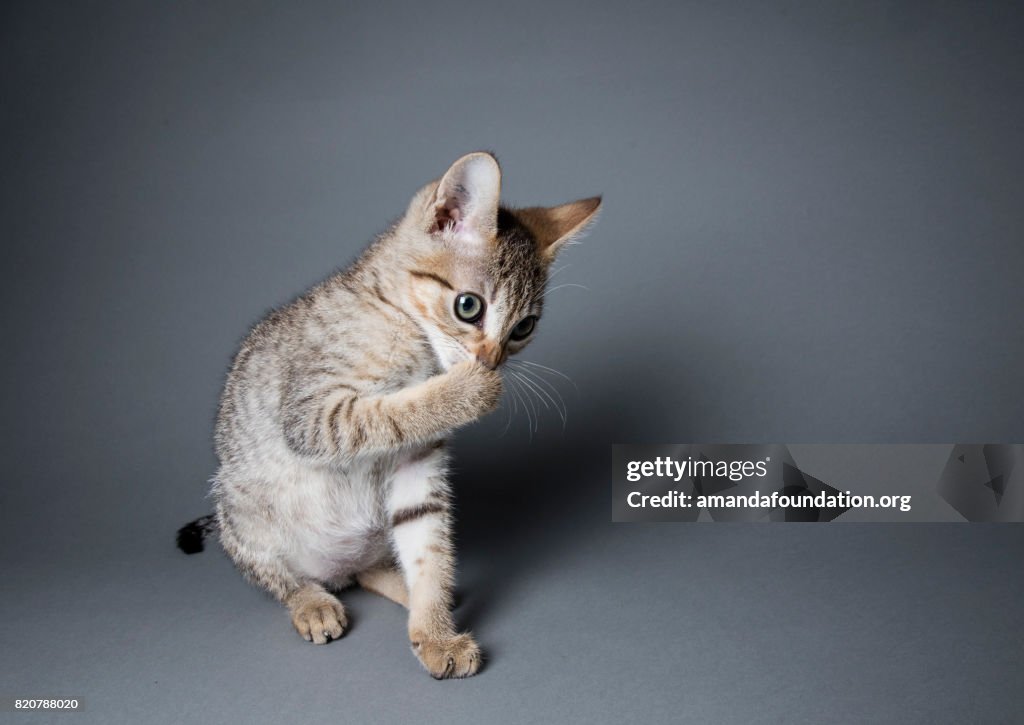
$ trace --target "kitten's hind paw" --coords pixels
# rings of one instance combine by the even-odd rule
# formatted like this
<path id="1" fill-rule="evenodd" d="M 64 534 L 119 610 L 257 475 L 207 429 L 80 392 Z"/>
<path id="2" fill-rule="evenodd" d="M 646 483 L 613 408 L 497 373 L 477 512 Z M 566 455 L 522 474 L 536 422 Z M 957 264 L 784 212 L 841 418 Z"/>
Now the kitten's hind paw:
<path id="1" fill-rule="evenodd" d="M 413 639 L 411 643 L 414 652 L 424 666 L 435 679 L 464 678 L 476 674 L 482 662 L 482 657 L 479 647 L 467 632 L 438 639 L 423 637 Z"/>
<path id="2" fill-rule="evenodd" d="M 333 596 L 325 592 L 306 595 L 301 595 L 289 603 L 293 625 L 303 638 L 316 644 L 325 644 L 341 637 L 347 628 L 348 622 L 343 605 Z"/>

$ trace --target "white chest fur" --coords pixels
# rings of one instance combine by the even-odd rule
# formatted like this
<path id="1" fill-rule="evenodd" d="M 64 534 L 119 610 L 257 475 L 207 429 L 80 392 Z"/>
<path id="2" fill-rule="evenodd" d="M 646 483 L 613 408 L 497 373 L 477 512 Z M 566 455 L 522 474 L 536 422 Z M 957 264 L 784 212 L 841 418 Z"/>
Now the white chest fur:
<path id="1" fill-rule="evenodd" d="M 391 556 L 390 519 L 391 512 L 418 505 L 431 490 L 436 490 L 444 469 L 444 454 L 439 450 L 427 455 L 407 455 L 372 461 L 362 461 L 343 470 L 310 467 L 301 464 L 293 479 L 294 483 L 280 502 L 282 518 L 287 521 L 289 558 L 297 570 L 306 576 L 322 581 L 342 583 L 345 579 Z"/>

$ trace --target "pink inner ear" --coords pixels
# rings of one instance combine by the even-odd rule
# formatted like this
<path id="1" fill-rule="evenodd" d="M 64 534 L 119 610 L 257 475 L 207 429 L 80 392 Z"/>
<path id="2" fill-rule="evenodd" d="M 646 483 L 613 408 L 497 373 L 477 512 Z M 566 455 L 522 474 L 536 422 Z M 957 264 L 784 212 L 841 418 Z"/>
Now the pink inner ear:
<path id="1" fill-rule="evenodd" d="M 431 231 L 438 232 L 447 229 L 454 231 L 458 231 L 460 227 L 461 215 L 461 211 L 455 204 L 454 200 L 448 199 L 438 204 L 435 209 L 435 218 L 434 225 Z"/>

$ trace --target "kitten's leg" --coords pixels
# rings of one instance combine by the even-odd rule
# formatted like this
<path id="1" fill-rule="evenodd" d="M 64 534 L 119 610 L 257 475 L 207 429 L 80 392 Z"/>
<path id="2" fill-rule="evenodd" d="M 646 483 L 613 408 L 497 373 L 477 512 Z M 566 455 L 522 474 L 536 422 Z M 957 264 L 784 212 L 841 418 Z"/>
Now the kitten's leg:
<path id="1" fill-rule="evenodd" d="M 341 637 L 347 625 L 347 618 L 342 603 L 319 584 L 298 577 L 286 567 L 279 558 L 258 553 L 244 543 L 230 523 L 231 518 L 224 515 L 223 510 L 218 509 L 222 546 L 248 581 L 266 590 L 289 608 L 293 625 L 302 637 L 317 644 L 324 644 Z"/>
<path id="2" fill-rule="evenodd" d="M 287 392 L 282 411 L 285 440 L 292 450 L 302 456 L 321 460 L 350 461 L 356 456 L 380 455 L 431 443 L 492 410 L 496 406 L 501 394 L 501 374 L 476 362 L 467 361 L 455 365 L 447 371 L 415 385 L 388 394 L 359 396 L 352 385 L 343 380 L 332 379 L 324 381 L 325 393 L 311 396 L 301 386 Z"/>
<path id="3" fill-rule="evenodd" d="M 406 464 L 395 475 L 388 500 L 393 542 L 409 595 L 409 610 L 408 631 L 412 648 L 423 665 L 435 678 L 466 677 L 476 673 L 481 663 L 481 652 L 469 633 L 457 634 L 451 611 L 454 580 L 454 560 L 451 542 L 451 520 L 449 509 L 447 485 L 443 477 L 443 451 L 434 451 L 424 459 Z"/>
<path id="4" fill-rule="evenodd" d="M 317 583 L 310 582 L 303 585 L 288 596 L 285 602 L 290 611 L 293 625 L 303 638 L 316 644 L 325 644 L 342 636 L 348 624 L 344 608 L 341 602 Z"/>
<path id="5" fill-rule="evenodd" d="M 387 598 L 405 608 L 409 608 L 409 595 L 402 572 L 393 565 L 385 565 L 358 574 L 356 578 L 358 583 L 366 590 Z"/>

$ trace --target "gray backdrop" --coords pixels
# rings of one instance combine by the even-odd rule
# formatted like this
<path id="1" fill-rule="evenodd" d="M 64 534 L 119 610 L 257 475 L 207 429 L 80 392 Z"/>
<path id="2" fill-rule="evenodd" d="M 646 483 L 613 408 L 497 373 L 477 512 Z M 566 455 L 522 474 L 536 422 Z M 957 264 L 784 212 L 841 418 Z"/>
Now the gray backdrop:
<path id="1" fill-rule="evenodd" d="M 203 721 L 488 722 L 1011 721 L 1024 705 L 1015 675 L 1023 666 L 1021 527 L 1010 525 L 611 525 L 608 510 L 611 442 L 1004 442 L 1024 440 L 1022 182 L 1023 14 L 1010 3 L 559 3 L 523 1 L 495 6 L 447 3 L 5 3 L 0 12 L 0 127 L 3 349 L 0 695 L 77 695 L 87 703 L 75 722 Z M 355 625 L 343 641 L 317 649 L 297 638 L 281 608 L 241 581 L 217 547 L 190 559 L 172 549 L 174 529 L 210 508 L 203 498 L 215 463 L 209 442 L 216 399 L 229 358 L 250 323 L 348 260 L 459 154 L 493 148 L 503 160 L 508 201 L 550 204 L 603 192 L 607 210 L 588 240 L 569 250 L 557 281 L 585 285 L 556 290 L 529 358 L 571 375 L 568 426 L 547 413 L 531 437 L 521 411 L 505 435 L 503 410 L 458 439 L 462 622 L 475 630 L 490 659 L 477 679 L 434 683 L 408 653 L 401 610 L 358 591 L 346 597 Z"/>

